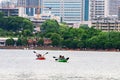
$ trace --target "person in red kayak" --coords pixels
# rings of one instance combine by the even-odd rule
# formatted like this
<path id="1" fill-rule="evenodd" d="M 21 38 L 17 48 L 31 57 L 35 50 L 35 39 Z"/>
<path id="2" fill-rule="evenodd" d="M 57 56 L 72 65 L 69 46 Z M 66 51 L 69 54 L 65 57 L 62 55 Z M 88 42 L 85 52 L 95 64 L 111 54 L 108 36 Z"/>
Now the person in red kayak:
<path id="1" fill-rule="evenodd" d="M 43 56 L 47 54 L 49 53 L 47 52 L 44 54 L 43 55 L 38 53 L 35 51 L 33 52 L 36 54 L 37 58 L 45 57 Z"/>
<path id="2" fill-rule="evenodd" d="M 37 58 L 41 58 L 43 56 L 35 51 L 33 52 L 35 53 Z"/>
<path id="3" fill-rule="evenodd" d="M 41 58 L 43 56 L 40 54 L 35 55 L 38 57 L 36 58 Z"/>

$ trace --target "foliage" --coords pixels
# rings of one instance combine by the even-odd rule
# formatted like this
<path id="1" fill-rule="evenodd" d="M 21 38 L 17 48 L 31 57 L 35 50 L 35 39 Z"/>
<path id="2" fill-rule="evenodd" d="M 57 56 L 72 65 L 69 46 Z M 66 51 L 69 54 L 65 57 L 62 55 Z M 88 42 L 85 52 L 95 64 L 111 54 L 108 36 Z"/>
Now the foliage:
<path id="1" fill-rule="evenodd" d="M 55 33 L 53 33 L 50 38 L 51 38 L 52 42 L 52 45 L 55 46 L 59 46 L 61 41 L 61 36 L 59 34 Z"/>
<path id="2" fill-rule="evenodd" d="M 41 30 L 43 33 L 52 32 L 59 32 L 59 25 L 57 21 L 55 20 L 46 20 L 41 26 Z"/>
<path id="3" fill-rule="evenodd" d="M 62 47 L 75 49 L 79 48 L 84 49 L 82 48 L 97 49 L 110 49 L 114 48 L 116 49 L 120 49 L 120 32 L 116 32 L 112 31 L 108 32 L 103 32 L 100 30 L 94 29 L 93 27 L 89 27 L 86 25 L 82 25 L 78 28 L 69 27 L 68 25 L 64 23 L 58 24 L 59 23 L 55 20 L 46 20 L 41 26 L 41 32 L 40 32 L 33 34 L 33 25 L 31 21 L 25 18 L 17 17 L 10 17 L 4 18 L 2 13 L 0 13 L 0 36 L 3 37 L 9 36 L 10 37 L 18 37 L 17 43 L 16 41 L 17 46 L 25 46 L 29 43 L 27 43 L 27 38 L 32 38 L 33 40 L 33 37 L 38 38 L 40 37 L 40 39 L 38 39 L 37 44 L 38 46 L 42 46 L 44 45 L 44 41 L 43 38 L 50 38 L 52 40 L 52 44 L 50 45 L 57 47 Z M 8 46 L 13 45 L 15 43 L 13 39 L 7 39 L 6 42 Z"/>
<path id="4" fill-rule="evenodd" d="M 8 39 L 6 41 L 6 45 L 9 46 L 13 46 L 15 42 L 13 38 Z"/>
<path id="5" fill-rule="evenodd" d="M 44 45 L 44 41 L 42 37 L 41 39 L 38 40 L 37 45 L 39 46 L 43 46 Z"/>
<path id="6" fill-rule="evenodd" d="M 0 19 L 3 18 L 4 14 L 3 12 L 0 12 Z"/>
<path id="7" fill-rule="evenodd" d="M 22 31 L 23 36 L 32 36 L 32 32 L 28 29 Z"/>
<path id="8" fill-rule="evenodd" d="M 26 37 L 22 37 L 21 40 L 22 38 L 22 45 L 24 46 L 28 45 L 28 42 Z"/>
<path id="9" fill-rule="evenodd" d="M 89 29 L 89 26 L 87 25 L 80 25 L 79 29 L 80 28 L 85 29 L 85 30 Z"/>
<path id="10" fill-rule="evenodd" d="M 33 31 L 33 25 L 31 21 L 25 18 L 19 17 L 15 17 L 17 16 L 13 17 L 10 17 L 4 18 L 1 20 L 0 21 L 1 22 L 3 23 L 1 25 L 0 23 L 0 28 L 5 29 L 3 30 L 18 32 L 16 31 L 21 31 L 26 29 L 30 29 L 28 30 Z"/>
<path id="11" fill-rule="evenodd" d="M 23 44 L 23 42 L 21 38 L 18 38 L 17 42 L 16 40 L 16 45 L 18 46 L 22 46 Z"/>

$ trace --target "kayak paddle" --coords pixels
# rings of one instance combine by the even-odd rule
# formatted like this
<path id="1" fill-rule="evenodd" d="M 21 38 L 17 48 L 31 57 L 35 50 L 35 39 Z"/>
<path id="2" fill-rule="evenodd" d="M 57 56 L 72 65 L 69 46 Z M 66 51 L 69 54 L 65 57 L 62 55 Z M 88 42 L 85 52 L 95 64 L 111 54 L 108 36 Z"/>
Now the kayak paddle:
<path id="1" fill-rule="evenodd" d="M 53 58 L 56 58 L 54 55 Z"/>
<path id="2" fill-rule="evenodd" d="M 35 53 L 36 53 L 36 51 L 32 51 Z"/>
<path id="3" fill-rule="evenodd" d="M 65 59 L 68 60 L 69 60 L 69 56 L 68 58 Z"/>
<path id="4" fill-rule="evenodd" d="M 36 55 L 39 54 L 35 51 L 32 52 L 35 53 Z"/>
<path id="5" fill-rule="evenodd" d="M 43 56 L 49 53 L 47 51 L 44 55 L 43 53 Z"/>

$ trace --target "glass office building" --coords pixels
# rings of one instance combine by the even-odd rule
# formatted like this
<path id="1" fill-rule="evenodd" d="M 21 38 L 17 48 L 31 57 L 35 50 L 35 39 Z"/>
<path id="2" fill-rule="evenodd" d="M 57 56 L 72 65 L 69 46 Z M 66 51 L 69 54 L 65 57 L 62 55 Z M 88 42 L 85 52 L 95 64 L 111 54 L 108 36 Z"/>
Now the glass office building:
<path id="1" fill-rule="evenodd" d="M 19 4 L 19 5 L 23 5 L 27 6 L 26 9 L 26 13 L 28 16 L 32 16 L 37 13 L 37 8 L 34 7 L 37 7 L 39 4 L 41 8 L 40 9 L 40 13 L 42 13 L 44 11 L 50 11 L 51 9 L 51 13 L 55 15 L 55 16 L 59 16 L 61 17 L 61 21 L 64 22 L 70 23 L 74 23 L 82 21 L 88 21 L 89 19 L 89 0 L 42 0 L 44 1 L 40 0 L 18 0 Z"/>
<path id="2" fill-rule="evenodd" d="M 46 7 L 52 8 L 51 9 L 51 13 L 55 15 L 56 16 L 60 16 L 61 17 L 61 21 L 63 22 L 72 23 L 83 21 L 83 17 L 84 19 L 83 15 L 84 11 L 83 13 L 83 0 L 44 0 L 43 5 Z M 49 8 L 44 8 L 45 11 L 48 10 L 48 9 Z"/>
<path id="3" fill-rule="evenodd" d="M 84 21 L 88 21 L 89 19 L 89 0 L 84 0 L 84 10 L 83 8 L 84 14 Z"/>

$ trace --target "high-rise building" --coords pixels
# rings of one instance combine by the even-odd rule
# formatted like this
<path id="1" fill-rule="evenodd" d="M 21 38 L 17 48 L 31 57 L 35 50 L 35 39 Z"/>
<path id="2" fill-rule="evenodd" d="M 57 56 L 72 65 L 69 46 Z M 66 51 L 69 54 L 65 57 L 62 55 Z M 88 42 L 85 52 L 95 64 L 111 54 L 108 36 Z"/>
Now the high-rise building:
<path id="1" fill-rule="evenodd" d="M 0 7 L 3 8 L 12 8 L 16 6 L 16 2 L 18 1 L 13 0 L 9 1 L 11 0 L 4 0 L 0 2 Z"/>
<path id="2" fill-rule="evenodd" d="M 98 17 L 104 17 L 105 15 L 105 0 L 90 0 L 90 20 L 94 19 Z"/>
<path id="3" fill-rule="evenodd" d="M 60 16 L 61 17 L 61 21 L 63 22 L 70 23 L 74 23 L 82 21 L 84 17 L 83 14 L 83 1 L 85 0 L 44 0 L 43 3 L 44 6 L 46 7 L 50 7 L 51 9 L 51 13 L 57 16 Z M 45 11 L 49 9 L 48 8 L 44 8 Z"/>
<path id="4" fill-rule="evenodd" d="M 84 10 L 83 8 L 84 14 L 83 13 L 84 16 L 84 21 L 88 21 L 89 19 L 89 0 L 84 0 L 84 5 L 83 3 L 84 7 Z"/>
<path id="5" fill-rule="evenodd" d="M 21 6 L 28 7 L 34 7 L 38 6 L 39 3 L 38 2 L 42 0 L 17 0 L 17 5 L 23 7 Z"/>
<path id="6" fill-rule="evenodd" d="M 120 12 L 119 8 L 120 4 L 120 0 L 90 0 L 90 18 L 92 21 L 92 26 L 96 28 L 96 29 L 100 29 L 104 31 L 114 31 L 112 30 L 117 31 L 119 31 L 120 30 L 119 26 L 120 28 L 118 18 L 120 18 L 119 13 Z"/>
<path id="7" fill-rule="evenodd" d="M 26 6 L 26 0 L 17 0 L 17 6 L 21 6 L 19 7 L 23 6 Z"/>
<path id="8" fill-rule="evenodd" d="M 35 7 L 39 7 L 37 6 L 41 7 L 40 9 L 40 13 L 41 13 L 44 11 L 42 10 L 47 11 L 51 10 L 51 13 L 56 16 L 60 16 L 61 17 L 61 21 L 64 22 L 70 23 L 74 23 L 82 21 L 88 21 L 89 17 L 89 0 L 42 0 L 44 1 L 40 0 L 18 0 L 18 4 L 24 6 L 26 6 L 26 9 L 25 10 L 27 15 L 29 16 L 33 16 L 33 15 L 38 13 L 38 9 Z"/>
<path id="9" fill-rule="evenodd" d="M 120 0 L 90 0 L 90 18 L 91 20 L 96 18 L 99 17 L 103 17 L 114 16 L 112 15 L 118 16 L 118 9 L 120 5 Z"/>
<path id="10" fill-rule="evenodd" d="M 108 4 L 109 6 L 108 10 L 110 11 L 108 11 L 109 13 L 107 14 L 112 15 L 118 15 L 118 9 L 120 5 L 120 0 L 108 0 Z"/>
<path id="11" fill-rule="evenodd" d="M 42 12 L 42 8 L 41 8 L 42 7 L 42 3 L 43 3 L 42 0 L 18 0 L 18 6 L 24 7 L 25 8 L 25 11 L 28 16 L 34 16 L 34 15 Z M 40 11 L 38 12 L 38 11 Z M 39 10 L 38 10 L 39 9 Z"/>

